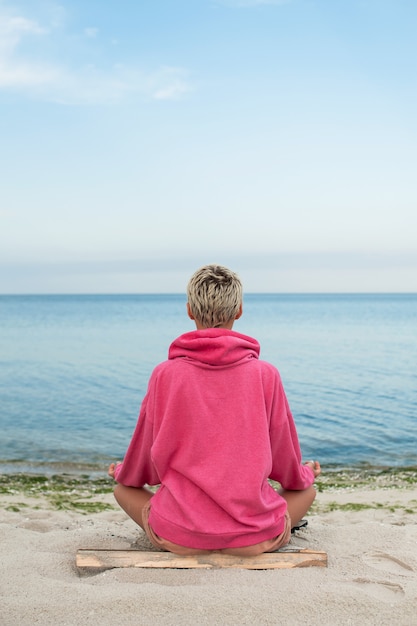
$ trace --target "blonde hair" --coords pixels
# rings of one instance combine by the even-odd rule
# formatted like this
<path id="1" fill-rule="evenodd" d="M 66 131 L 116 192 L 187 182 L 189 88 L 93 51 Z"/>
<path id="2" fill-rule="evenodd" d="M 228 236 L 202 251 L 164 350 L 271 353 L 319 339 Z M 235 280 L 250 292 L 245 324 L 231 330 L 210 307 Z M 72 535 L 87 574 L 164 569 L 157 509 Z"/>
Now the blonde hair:
<path id="1" fill-rule="evenodd" d="M 235 319 L 239 312 L 242 301 L 242 284 L 237 274 L 220 265 L 213 264 L 202 267 L 193 274 L 187 286 L 188 305 L 193 316 L 203 327 L 208 328 L 220 327 Z"/>

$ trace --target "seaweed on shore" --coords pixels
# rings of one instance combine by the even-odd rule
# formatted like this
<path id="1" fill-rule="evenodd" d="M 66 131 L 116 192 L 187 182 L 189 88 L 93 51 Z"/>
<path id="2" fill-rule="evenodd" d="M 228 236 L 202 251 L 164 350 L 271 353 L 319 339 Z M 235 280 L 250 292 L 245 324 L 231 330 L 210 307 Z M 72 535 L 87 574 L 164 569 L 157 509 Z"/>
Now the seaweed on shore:
<path id="1" fill-rule="evenodd" d="M 334 501 L 324 504 L 320 504 L 316 502 L 313 505 L 313 511 L 319 513 L 324 513 L 336 511 L 350 511 L 356 512 L 366 510 L 384 510 L 393 513 L 400 511 L 409 514 L 415 514 L 417 511 L 417 500 L 411 500 L 405 505 L 400 503 L 390 504 L 386 504 L 379 502 L 371 502 L 367 503 L 355 502 L 349 502 L 341 503 Z"/>
<path id="2" fill-rule="evenodd" d="M 104 501 L 102 496 L 112 493 L 115 483 L 108 477 L 104 475 L 99 477 L 86 474 L 80 474 L 74 475 L 66 473 L 49 475 L 25 473 L 0 474 L 0 495 L 16 496 L 16 500 L 22 494 L 31 498 L 44 497 L 55 510 L 72 510 L 86 514 L 113 509 L 117 506 Z M 342 469 L 338 468 L 323 468 L 323 474 L 315 481 L 318 492 L 352 491 L 363 489 L 405 489 L 414 487 L 417 483 L 417 466 L 401 468 L 370 468 L 366 467 Z M 6 508 L 10 510 L 20 509 L 23 505 L 17 501 L 9 503 Z M 278 488 L 278 484 L 271 481 L 273 487 Z"/>
<path id="3" fill-rule="evenodd" d="M 364 488 L 369 489 L 394 489 L 411 487 L 417 484 L 417 466 L 412 466 L 403 468 L 397 467 L 389 467 L 372 468 L 364 466 L 359 468 L 339 469 L 325 469 L 316 481 L 316 487 L 319 492 L 337 490 Z"/>
<path id="4" fill-rule="evenodd" d="M 322 467 L 322 474 L 315 480 L 315 485 L 318 492 L 363 489 L 403 489 L 417 485 L 417 466 L 397 468 L 379 468 L 371 467 L 347 468 L 343 469 Z M 279 484 L 274 481 L 270 481 L 274 488 L 279 488 Z"/>
<path id="5" fill-rule="evenodd" d="M 74 510 L 85 514 L 114 509 L 112 505 L 97 498 L 102 495 L 111 493 L 113 489 L 113 484 L 111 480 L 105 477 L 92 479 L 87 475 L 73 476 L 66 474 L 47 476 L 40 474 L 29 474 L 21 473 L 0 475 L 0 494 L 12 496 L 24 495 L 31 498 L 44 497 L 55 510 Z M 14 503 L 7 506 L 7 510 L 19 511 L 23 503 Z"/>

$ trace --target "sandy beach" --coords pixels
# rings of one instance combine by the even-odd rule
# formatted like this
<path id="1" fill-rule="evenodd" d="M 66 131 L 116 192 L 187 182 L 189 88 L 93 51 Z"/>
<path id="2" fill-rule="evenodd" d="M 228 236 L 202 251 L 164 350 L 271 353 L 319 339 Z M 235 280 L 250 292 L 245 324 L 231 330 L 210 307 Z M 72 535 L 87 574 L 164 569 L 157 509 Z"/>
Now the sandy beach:
<path id="1" fill-rule="evenodd" d="M 110 483 L 105 479 L 19 475 L 2 475 L 0 483 L 0 534 L 1 540 L 0 621 L 3 626 L 42 624 L 60 625 L 167 624 L 227 624 L 392 625 L 417 625 L 417 472 L 416 468 L 402 471 L 366 471 L 326 472 L 318 484 L 320 492 L 308 520 L 308 527 L 292 536 L 292 545 L 328 552 L 328 567 L 271 570 L 223 569 L 198 570 L 118 568 L 94 574 L 79 571 L 74 563 L 78 548 L 151 549 L 141 531 L 114 504 Z"/>

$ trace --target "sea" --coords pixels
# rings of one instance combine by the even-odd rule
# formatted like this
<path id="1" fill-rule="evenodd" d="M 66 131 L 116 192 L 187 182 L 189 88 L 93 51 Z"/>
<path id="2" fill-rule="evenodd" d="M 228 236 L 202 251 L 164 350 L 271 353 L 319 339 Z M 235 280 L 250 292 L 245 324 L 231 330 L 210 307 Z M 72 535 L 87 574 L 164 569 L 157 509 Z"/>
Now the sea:
<path id="1" fill-rule="evenodd" d="M 167 358 L 168 347 L 175 337 L 195 328 L 187 316 L 185 295 L 157 294 L 151 295 L 31 295 L 0 296 L 0 472 L 103 472 L 110 462 L 122 459 L 133 431 L 151 372 L 156 365 Z M 318 459 L 324 467 L 408 467 L 417 465 L 417 294 L 247 294 L 244 299 L 244 315 L 235 323 L 234 330 L 256 338 L 261 344 L 261 358 L 272 363 L 279 369 L 297 428 L 304 460 Z"/>

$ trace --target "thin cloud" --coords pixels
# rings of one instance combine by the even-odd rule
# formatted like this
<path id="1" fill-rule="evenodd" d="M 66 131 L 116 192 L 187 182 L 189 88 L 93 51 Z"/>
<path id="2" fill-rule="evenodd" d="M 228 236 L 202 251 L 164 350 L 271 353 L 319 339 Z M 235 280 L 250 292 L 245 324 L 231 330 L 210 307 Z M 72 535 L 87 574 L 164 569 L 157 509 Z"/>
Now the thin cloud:
<path id="1" fill-rule="evenodd" d="M 36 22 L 23 17 L 4 14 L 0 14 L 0 66 L 16 63 L 15 56 L 16 51 L 22 39 L 29 36 L 44 36 L 48 31 Z"/>
<path id="2" fill-rule="evenodd" d="M 187 80 L 187 73 L 179 68 L 163 68 L 154 72 L 148 72 L 118 64 L 104 71 L 92 65 L 80 68 L 75 72 L 64 69 L 54 79 L 47 89 L 38 91 L 38 96 L 54 102 L 69 105 L 115 104 L 137 98 L 143 99 L 168 100 L 178 99 L 185 93 L 190 90 Z"/>
<path id="3" fill-rule="evenodd" d="M 0 90 L 17 92 L 26 96 L 47 101 L 71 105 L 96 104 L 113 104 L 134 98 L 138 99 L 173 100 L 178 99 L 191 90 L 188 74 L 185 69 L 176 67 L 165 67 L 149 70 L 122 64 L 115 64 L 104 69 L 91 64 L 87 64 L 73 68 L 55 63 L 34 60 L 39 40 L 52 34 L 57 24 L 53 23 L 47 28 L 35 21 L 5 11 L 0 6 Z M 85 27 L 83 35 L 94 42 L 99 31 L 93 27 Z M 31 43 L 35 52 L 30 57 L 21 53 L 22 43 Z"/>
<path id="4" fill-rule="evenodd" d="M 98 35 L 99 30 L 95 27 L 88 27 L 84 29 L 84 33 L 86 37 L 91 38 L 96 38 Z"/>
<path id="5" fill-rule="evenodd" d="M 17 50 L 22 39 L 29 36 L 36 37 L 45 36 L 49 31 L 42 27 L 35 21 L 19 16 L 4 14 L 0 15 L 0 89 L 25 86 L 30 87 L 37 86 L 49 83 L 56 78 L 56 71 L 52 68 L 45 65 L 19 59 L 17 55 Z"/>
<path id="6" fill-rule="evenodd" d="M 42 27 L 36 22 L 20 16 L 15 16 L 4 14 L 0 16 L 0 48 L 12 49 L 20 40 L 23 34 L 31 34 L 40 35 L 44 34 L 48 31 Z"/>

